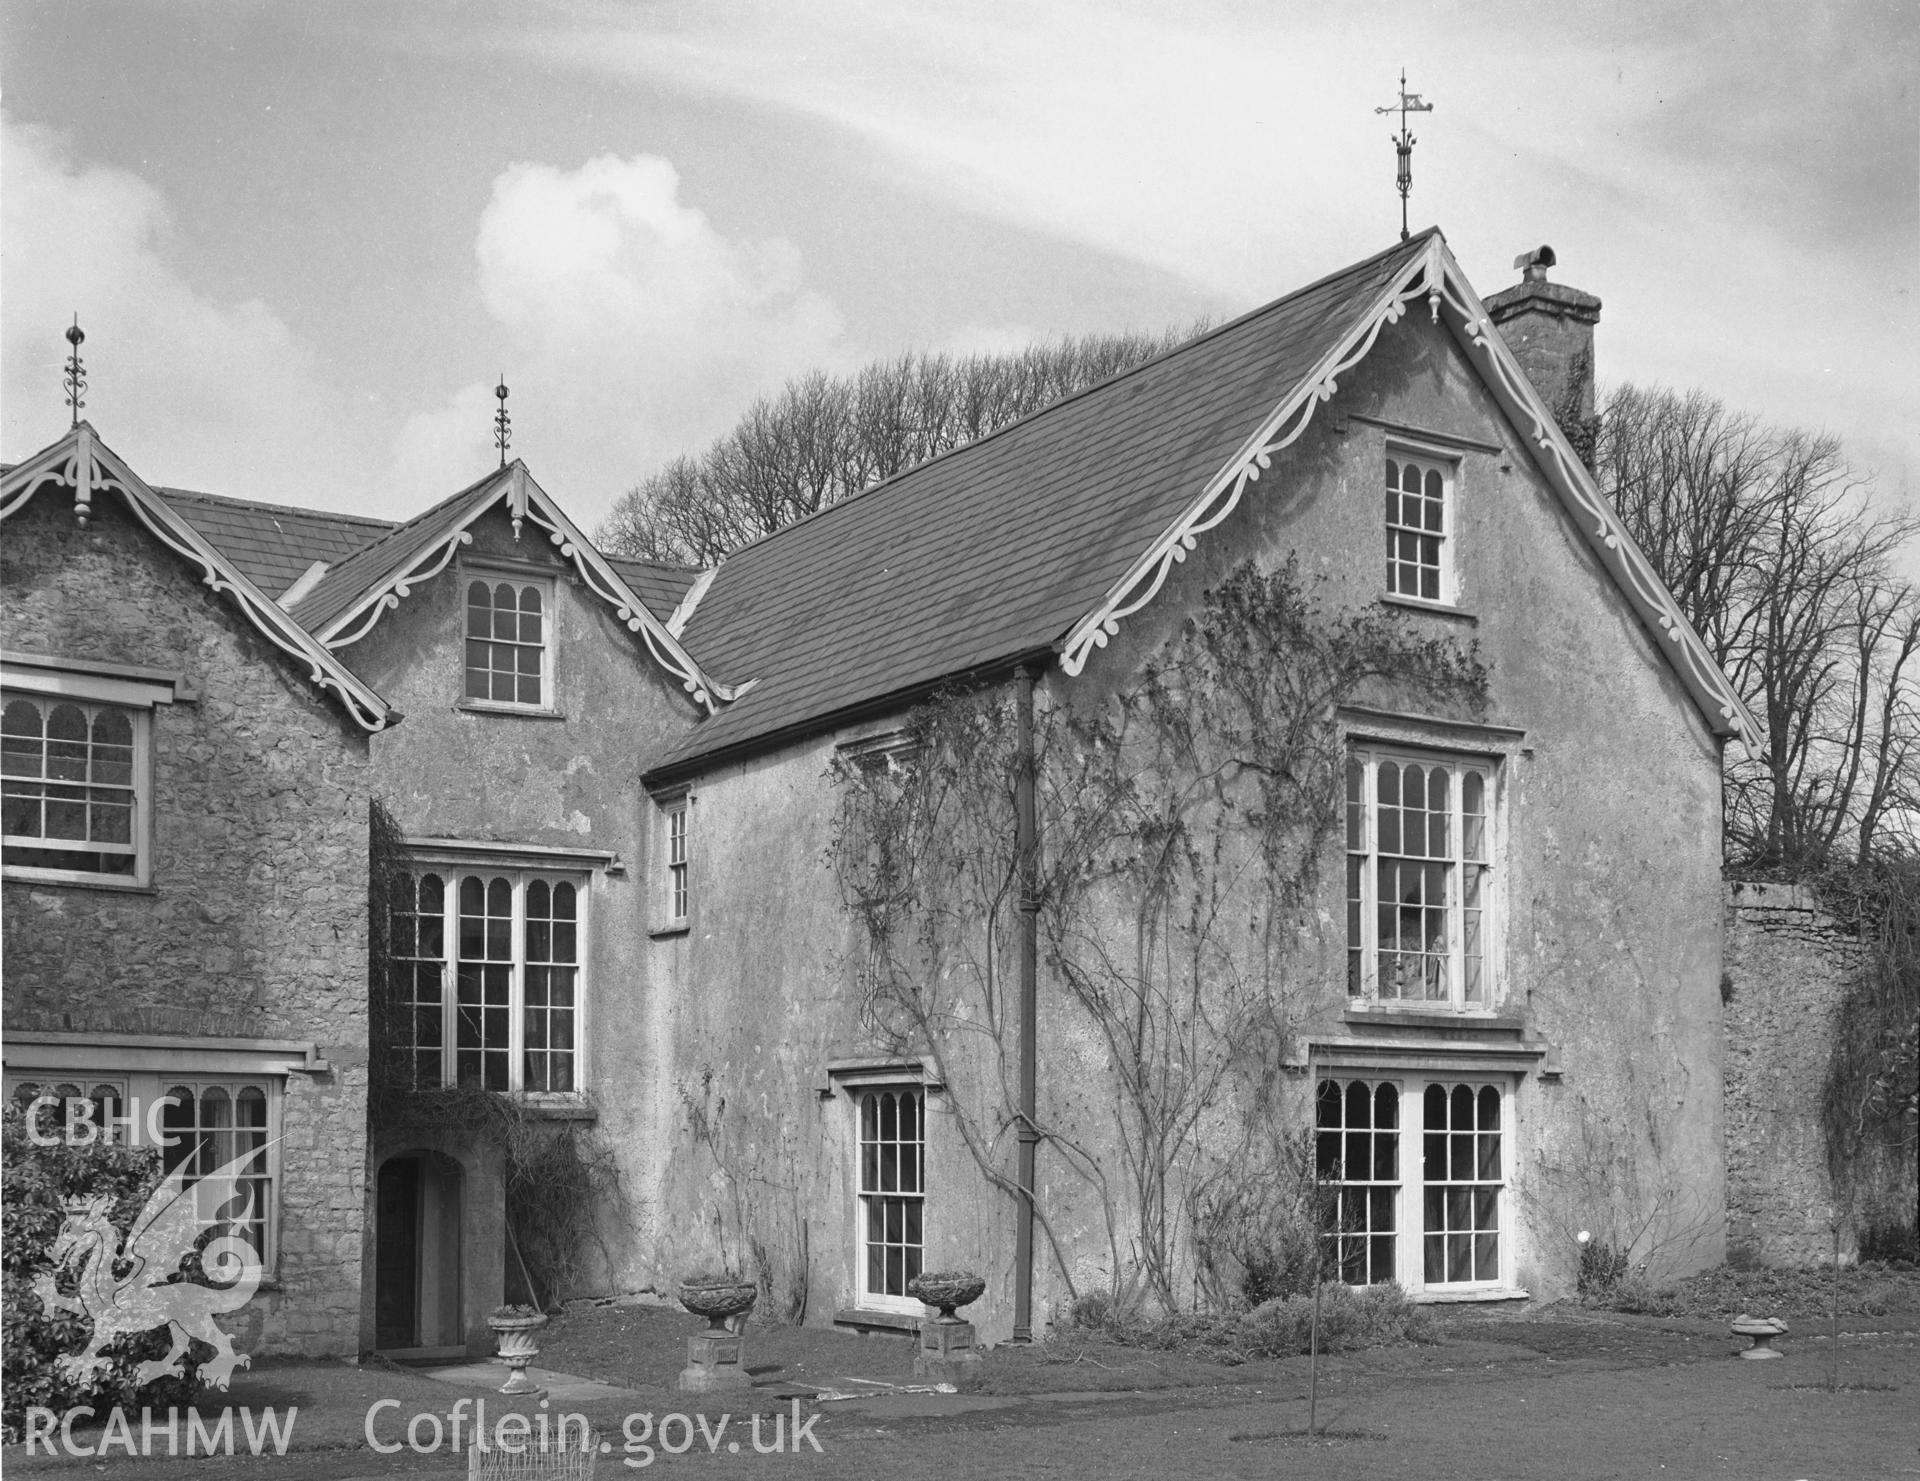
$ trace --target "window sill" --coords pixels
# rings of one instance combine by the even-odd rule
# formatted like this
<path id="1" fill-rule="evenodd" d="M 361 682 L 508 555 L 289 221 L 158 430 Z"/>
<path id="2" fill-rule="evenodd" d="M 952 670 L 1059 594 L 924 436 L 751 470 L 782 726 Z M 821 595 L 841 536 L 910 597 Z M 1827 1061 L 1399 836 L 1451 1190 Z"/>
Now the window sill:
<path id="1" fill-rule="evenodd" d="M 1519 1035 L 1525 1032 L 1524 1020 L 1479 1009 L 1458 1009 L 1448 1005 L 1420 1008 L 1376 1006 L 1373 1002 L 1352 1000 L 1343 1020 L 1350 1025 L 1408 1028 L 1458 1029 L 1479 1032 Z"/>
<path id="2" fill-rule="evenodd" d="M 561 1096 L 550 1098 L 520 1097 L 521 1108 L 532 1119 L 559 1122 L 594 1122 L 598 1120 L 597 1107 L 578 1096 Z"/>
<path id="3" fill-rule="evenodd" d="M 1381 593 L 1377 599 L 1380 603 L 1448 618 L 1477 625 L 1478 616 L 1449 603 L 1439 602 L 1393 593 Z"/>
<path id="4" fill-rule="evenodd" d="M 533 720 L 564 721 L 568 718 L 565 713 L 551 708 L 530 707 L 464 698 L 455 703 L 455 711 L 477 714 Z"/>
<path id="5" fill-rule="evenodd" d="M 37 888 L 72 888 L 130 895 L 158 896 L 159 891 L 155 885 L 103 878 L 93 879 L 46 875 L 28 870 L 5 868 L 0 873 L 6 882 L 27 885 Z"/>
<path id="6" fill-rule="evenodd" d="M 1461 1304 L 1518 1302 L 1532 1300 L 1529 1291 L 1516 1287 L 1495 1287 L 1460 1291 L 1424 1290 L 1411 1293 L 1411 1299 L 1418 1304 Z"/>
<path id="7" fill-rule="evenodd" d="M 924 1318 L 910 1313 L 878 1309 L 853 1308 L 835 1310 L 834 1325 L 841 1327 L 853 1327 L 864 1333 L 871 1331 L 894 1331 L 909 1334 L 917 1334 Z"/>
<path id="8" fill-rule="evenodd" d="M 685 936 L 690 933 L 690 922 L 682 921 L 674 924 L 651 928 L 647 931 L 650 939 L 659 940 L 668 939 Z"/>

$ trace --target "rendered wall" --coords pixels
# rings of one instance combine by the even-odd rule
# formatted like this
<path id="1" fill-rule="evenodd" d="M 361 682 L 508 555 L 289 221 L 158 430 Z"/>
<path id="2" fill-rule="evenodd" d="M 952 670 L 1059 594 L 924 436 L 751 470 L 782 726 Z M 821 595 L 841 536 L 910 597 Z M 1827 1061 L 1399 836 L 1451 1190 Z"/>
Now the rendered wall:
<path id="1" fill-rule="evenodd" d="M 447 570 L 413 592 L 342 656 L 407 715 L 404 727 L 374 741 L 372 787 L 408 835 L 510 845 L 593 850 L 619 855 L 620 873 L 595 867 L 588 882 L 581 1083 L 592 1100 L 598 1131 L 619 1153 L 630 1195 L 623 1206 L 607 1208 L 601 1229 L 613 1267 L 594 1272 L 594 1290 L 644 1284 L 630 1273 L 648 1244 L 650 1174 L 660 1130 L 646 1110 L 661 1092 L 652 1075 L 659 989 L 649 982 L 649 854 L 655 809 L 638 782 L 643 761 L 693 717 L 696 707 L 615 616 L 555 555 L 545 533 L 528 524 L 516 542 L 505 514 L 496 509 L 473 526 L 473 541 Z M 465 591 L 477 570 L 492 578 L 513 570 L 555 577 L 554 716 L 463 708 Z M 468 1171 L 464 1192 L 470 1224 L 485 1231 L 470 1241 L 464 1302 L 474 1341 L 484 1341 L 484 1314 L 503 1300 L 503 1216 L 497 1162 L 468 1140 L 413 1136 L 398 1128 L 378 1128 L 376 1152 L 380 1160 L 424 1146 L 451 1151 Z M 375 1255 L 371 1237 L 366 1256 L 370 1292 Z"/>
<path id="2" fill-rule="evenodd" d="M 242 1352 L 338 1355 L 357 1351 L 365 1187 L 367 739 L 185 563 L 137 527 L 116 499 L 97 501 L 88 530 L 78 528 L 69 503 L 44 493 L 6 523 L 0 562 L 9 649 L 184 671 L 200 698 L 157 707 L 153 721 L 153 885 L 144 891 L 11 881 L 4 883 L 5 1028 L 126 1034 L 315 1040 L 331 1072 L 287 1076 L 284 1096 L 278 1289 L 264 1288 L 247 1307 L 224 1319 Z"/>
<path id="3" fill-rule="evenodd" d="M 1381 483 L 1386 443 L 1398 430 L 1439 439 L 1458 455 L 1458 613 L 1406 612 L 1413 631 L 1475 643 L 1492 671 L 1492 701 L 1480 723 L 1525 731 L 1502 769 L 1508 842 L 1500 870 L 1505 966 L 1497 1008 L 1548 1051 L 1515 1089 L 1517 1282 L 1538 1298 L 1570 1292 L 1583 1228 L 1674 1272 L 1718 1260 L 1724 1241 L 1719 752 L 1702 716 L 1447 336 L 1417 313 L 1388 330 L 1302 437 L 1076 680 L 1051 672 L 1042 701 L 1096 705 L 1244 558 L 1272 569 L 1294 551 L 1330 606 L 1375 603 L 1384 587 Z M 803 1252 L 808 1319 L 822 1320 L 851 1295 L 853 1223 L 847 1099 L 827 1080 L 825 1060 L 863 1051 L 853 939 L 824 859 L 832 814 L 828 738 L 706 774 L 694 784 L 698 899 L 689 935 L 655 947 L 646 1095 L 661 1173 L 652 1224 L 656 1280 L 698 1253 L 750 1254 L 735 1199 L 757 1212 L 760 1242 Z M 1011 1200 L 988 1189 L 936 1116 L 929 1144 L 929 1264 L 970 1266 L 989 1276 L 989 1293 L 974 1310 L 992 1337 L 1011 1325 Z M 1041 1113 L 1109 1160 L 1117 1155 L 1105 1052 L 1056 982 L 1042 981 Z M 1317 940 L 1303 945 L 1303 974 L 1318 987 L 1302 1032 L 1329 1040 L 1351 1035 L 1339 871 L 1329 863 Z M 1061 1262 L 1087 1280 L 1111 1276 L 1105 1218 L 1080 1181 L 1042 1149 L 1042 1200 L 1065 1247 Z M 1043 1239 L 1036 1267 L 1037 1300 L 1059 1302 L 1067 1285 Z M 718 1158 L 678 1159 L 712 1125 L 722 1095 L 726 1136 Z M 869 720 L 846 736 L 885 731 L 898 717 Z M 1305 1076 L 1289 1092 L 1304 1116 Z M 1384 692 L 1366 703 L 1403 708 Z"/>

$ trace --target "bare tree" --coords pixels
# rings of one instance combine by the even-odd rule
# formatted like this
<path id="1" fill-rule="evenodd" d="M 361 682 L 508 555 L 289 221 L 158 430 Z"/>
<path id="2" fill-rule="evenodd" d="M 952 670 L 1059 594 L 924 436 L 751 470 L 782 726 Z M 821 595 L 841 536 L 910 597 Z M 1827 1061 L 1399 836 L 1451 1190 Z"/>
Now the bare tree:
<path id="1" fill-rule="evenodd" d="M 1003 355 L 905 354 L 839 377 L 816 371 L 788 382 L 779 394 L 754 401 L 733 429 L 697 456 L 678 458 L 622 495 L 595 534 L 602 547 L 617 554 L 700 565 L 718 563 L 728 552 L 933 457 L 980 438 L 1060 398 L 1172 348 L 1206 329 L 1204 321 L 1184 330 L 1073 337 Z"/>
<path id="2" fill-rule="evenodd" d="M 1877 507 L 1870 484 L 1849 465 L 1836 438 L 1767 425 L 1706 395 L 1622 385 L 1604 399 L 1594 454 L 1595 471 L 1633 534 L 1767 732 L 1752 755 L 1730 758 L 1727 770 L 1727 850 L 1735 864 L 1798 869 L 1912 847 L 1920 781 L 1913 656 L 1920 643 L 1920 595 L 1894 568 L 1895 555 L 1920 533 L 1920 520 Z"/>

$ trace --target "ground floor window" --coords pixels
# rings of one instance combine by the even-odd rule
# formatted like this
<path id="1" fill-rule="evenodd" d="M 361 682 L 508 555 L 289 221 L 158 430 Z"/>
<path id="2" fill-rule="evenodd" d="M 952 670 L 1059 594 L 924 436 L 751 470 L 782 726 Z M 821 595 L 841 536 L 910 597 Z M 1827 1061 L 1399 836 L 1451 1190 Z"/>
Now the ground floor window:
<path id="1" fill-rule="evenodd" d="M 258 1252 L 263 1266 L 271 1272 L 276 1257 L 278 1085 L 269 1078 L 191 1077 L 139 1072 L 98 1075 L 47 1076 L 9 1073 L 5 1081 L 6 1098 L 31 1116 L 30 1135 L 79 1145 L 99 1142 L 159 1148 L 168 1174 L 185 1165 L 188 1179 L 200 1179 L 247 1153 L 255 1154 L 242 1166 L 237 1185 L 252 1198 L 200 1209 L 202 1218 L 226 1233 L 243 1234 Z"/>
<path id="2" fill-rule="evenodd" d="M 1410 1289 L 1488 1287 L 1506 1284 L 1510 1139 L 1506 1087 L 1488 1082 L 1419 1079 L 1325 1078 L 1316 1087 L 1315 1133 L 1317 1173 L 1326 1192 L 1324 1237 L 1329 1260 L 1346 1283 L 1359 1285 L 1398 1280 Z"/>
<path id="3" fill-rule="evenodd" d="M 862 1306 L 919 1311 L 922 1304 L 908 1293 L 908 1282 L 921 1273 L 924 1247 L 925 1152 L 924 1092 L 918 1088 L 859 1091 L 856 1100 L 858 1116 L 858 1289 Z"/>

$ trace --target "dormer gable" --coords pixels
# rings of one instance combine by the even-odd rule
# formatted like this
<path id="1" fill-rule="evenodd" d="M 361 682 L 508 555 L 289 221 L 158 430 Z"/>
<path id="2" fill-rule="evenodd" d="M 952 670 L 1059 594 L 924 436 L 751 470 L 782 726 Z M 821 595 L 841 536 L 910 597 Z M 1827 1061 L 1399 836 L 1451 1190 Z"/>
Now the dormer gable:
<path id="1" fill-rule="evenodd" d="M 79 420 L 63 438 L 0 475 L 0 522 L 18 515 L 37 499 L 63 501 L 83 529 L 104 501 L 114 500 L 157 542 L 196 569 L 205 585 L 228 600 L 251 628 L 305 671 L 305 677 L 367 733 L 380 732 L 399 722 L 400 714 L 262 590 L 102 441 L 89 422 Z"/>
<path id="2" fill-rule="evenodd" d="M 332 652 L 344 651 L 370 634 L 385 616 L 420 587 L 445 571 L 462 550 L 472 545 L 475 523 L 496 510 L 509 521 L 516 541 L 526 539 L 530 555 L 539 550 L 557 558 L 643 644 L 652 657 L 708 715 L 735 696 L 735 688 L 713 680 L 621 574 L 538 483 L 522 461 L 516 459 L 418 516 L 392 529 L 327 571 L 291 606 L 294 613 Z"/>

